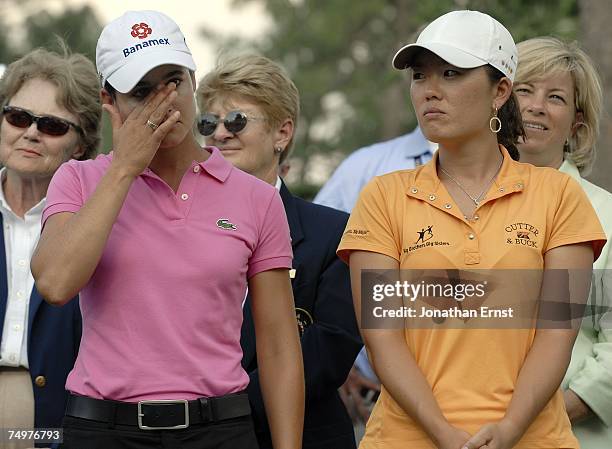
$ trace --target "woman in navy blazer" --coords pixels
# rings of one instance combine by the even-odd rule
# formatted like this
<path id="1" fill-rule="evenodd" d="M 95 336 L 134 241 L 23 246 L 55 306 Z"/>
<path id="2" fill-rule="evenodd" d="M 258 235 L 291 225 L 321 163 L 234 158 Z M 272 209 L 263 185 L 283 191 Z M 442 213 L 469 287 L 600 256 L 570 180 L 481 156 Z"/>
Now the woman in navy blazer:
<path id="1" fill-rule="evenodd" d="M 77 300 L 60 309 L 45 303 L 35 287 L 29 267 L 30 258 L 39 236 L 41 216 L 50 179 L 61 164 L 72 158 L 81 160 L 91 158 L 95 153 L 99 142 L 101 109 L 98 93 L 98 79 L 93 63 L 83 55 L 71 54 L 64 47 L 62 55 L 42 49 L 35 50 L 9 65 L 0 82 L 0 104 L 2 115 L 0 125 L 0 162 L 3 167 L 0 171 L 0 220 L 3 231 L 0 235 L 0 339 L 0 405 L 0 428 L 60 428 L 68 395 L 63 387 L 77 355 L 81 334 L 81 317 Z M 31 447 L 32 441 L 3 441 L 7 438 L 6 431 L 0 438 L 0 446 L 4 448 Z"/>
<path id="2" fill-rule="evenodd" d="M 218 147 L 226 158 L 237 167 L 279 189 L 289 224 L 294 255 L 291 277 L 296 310 L 296 323 L 300 331 L 305 373 L 306 403 L 303 442 L 303 449 L 352 449 L 356 446 L 351 420 L 340 398 L 337 390 L 343 383 L 362 345 L 356 323 L 351 297 L 349 270 L 336 256 L 335 252 L 348 218 L 348 214 L 327 207 L 313 204 L 293 196 L 279 177 L 279 167 L 288 158 L 299 113 L 299 92 L 280 65 L 262 56 L 244 55 L 222 61 L 201 80 L 197 93 L 198 104 L 202 113 L 197 125 L 207 144 Z M 244 319 L 242 331 L 243 365 L 251 377 L 248 390 L 260 448 L 272 448 L 259 383 L 254 328 L 248 297 L 244 307 Z"/>

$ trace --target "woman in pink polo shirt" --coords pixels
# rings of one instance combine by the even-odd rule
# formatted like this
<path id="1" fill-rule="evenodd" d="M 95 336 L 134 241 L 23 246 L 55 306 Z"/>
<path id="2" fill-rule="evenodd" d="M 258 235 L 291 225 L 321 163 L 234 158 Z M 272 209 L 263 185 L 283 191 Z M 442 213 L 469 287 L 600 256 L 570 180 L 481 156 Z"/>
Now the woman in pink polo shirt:
<path id="1" fill-rule="evenodd" d="M 50 304 L 63 304 L 80 290 L 84 332 L 79 355 L 65 385 L 71 394 L 64 422 L 64 448 L 257 448 L 245 389 L 250 379 L 241 366 L 240 332 L 243 302 L 248 285 L 253 304 L 261 381 L 275 448 L 299 448 L 303 417 L 303 371 L 288 272 L 292 258 L 288 226 L 279 195 L 274 188 L 232 167 L 214 147 L 200 148 L 192 131 L 195 117 L 194 82 L 195 65 L 180 29 L 170 18 L 156 11 L 126 12 L 104 29 L 97 44 L 96 63 L 104 87 L 101 92 L 104 109 L 109 113 L 113 127 L 113 152 L 93 161 L 64 164 L 52 180 L 43 217 L 43 232 L 31 265 L 36 285 Z"/>

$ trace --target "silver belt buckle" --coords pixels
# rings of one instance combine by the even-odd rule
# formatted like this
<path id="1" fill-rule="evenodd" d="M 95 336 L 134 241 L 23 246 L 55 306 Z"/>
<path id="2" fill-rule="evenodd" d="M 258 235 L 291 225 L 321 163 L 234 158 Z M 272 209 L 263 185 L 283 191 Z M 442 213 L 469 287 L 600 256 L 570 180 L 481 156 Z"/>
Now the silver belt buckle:
<path id="1" fill-rule="evenodd" d="M 140 429 L 145 430 L 162 430 L 181 429 L 189 427 L 189 406 L 187 400 L 144 400 L 138 402 L 137 406 L 138 412 L 138 425 Z M 142 405 L 173 405 L 176 404 L 184 404 L 185 418 L 185 423 L 174 426 L 165 427 L 149 426 L 143 424 L 143 419 L 144 415 L 142 412 Z"/>

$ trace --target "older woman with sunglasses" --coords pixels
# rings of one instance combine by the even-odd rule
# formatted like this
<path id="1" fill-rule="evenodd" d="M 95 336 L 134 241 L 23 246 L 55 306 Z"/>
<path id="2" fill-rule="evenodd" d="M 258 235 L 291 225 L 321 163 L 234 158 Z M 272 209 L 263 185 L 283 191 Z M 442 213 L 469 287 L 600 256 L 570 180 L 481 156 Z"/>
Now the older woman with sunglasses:
<path id="1" fill-rule="evenodd" d="M 203 113 L 197 126 L 208 144 L 216 146 L 233 165 L 279 189 L 290 228 L 293 253 L 292 285 L 296 309 L 297 324 L 300 331 L 306 383 L 306 405 L 302 448 L 307 449 L 350 449 L 355 447 L 355 440 L 351 421 L 337 391 L 344 381 L 361 346 L 352 304 L 348 269 L 334 254 L 349 215 L 330 208 L 310 203 L 293 196 L 279 177 L 282 166 L 286 163 L 293 141 L 299 113 L 299 94 L 295 85 L 280 66 L 267 58 L 257 55 L 243 55 L 222 60 L 201 81 L 197 93 L 198 104 Z M 249 299 L 245 304 L 241 343 L 244 353 L 242 362 L 251 379 L 248 391 L 254 414 L 256 432 L 261 449 L 271 449 L 270 430 L 260 388 L 261 368 L 256 356 L 263 348 L 255 344 L 252 303 Z"/>
<path id="2" fill-rule="evenodd" d="M 0 207 L 3 251 L 0 286 L 0 428 L 45 428 L 60 427 L 67 398 L 65 380 L 75 361 L 81 334 L 81 319 L 77 299 L 61 309 L 45 303 L 36 287 L 29 269 L 29 260 L 40 233 L 41 216 L 51 178 L 61 164 L 71 159 L 87 160 L 95 154 L 99 139 L 101 107 L 96 86 L 97 75 L 93 64 L 82 55 L 59 54 L 39 49 L 10 64 L 0 82 L 0 99 L 2 118 L 0 125 L 0 161 L 4 167 L 0 171 Z M 3 448 L 20 447 L 16 439 L 5 441 L 7 434 L 3 431 L 0 444 Z M 22 441 L 30 448 L 33 443 Z"/>
<path id="3" fill-rule="evenodd" d="M 103 106 L 110 115 L 113 127 L 113 152 L 90 161 L 65 163 L 50 183 L 48 204 L 43 214 L 43 232 L 31 265 L 37 284 L 49 302 L 62 304 L 80 290 L 84 332 L 78 357 L 66 385 L 70 393 L 64 421 L 64 448 L 69 449 L 125 448 L 248 449 L 257 447 L 246 393 L 249 377 L 241 366 L 240 329 L 242 318 L 242 305 L 247 289 L 251 292 L 261 371 L 262 388 L 270 413 L 275 449 L 296 449 L 300 446 L 303 410 L 303 374 L 290 285 L 291 250 L 289 232 L 279 195 L 274 188 L 232 167 L 214 147 L 201 148 L 192 132 L 195 119 L 195 64 L 180 28 L 171 18 L 157 11 L 129 11 L 106 26 L 97 41 L 96 60 L 103 87 L 101 91 Z"/>
<path id="4" fill-rule="evenodd" d="M 595 264 L 589 307 L 574 345 L 570 364 L 562 384 L 566 408 L 574 431 L 583 449 L 608 449 L 612 444 L 612 258 L 609 239 L 612 234 L 612 194 L 584 179 L 593 164 L 603 102 L 601 83 L 593 62 L 577 43 L 568 43 L 552 37 L 541 37 L 518 43 L 519 62 L 514 90 L 517 94 L 527 138 L 519 145 L 521 160 L 539 166 L 554 168 L 570 175 L 580 183 L 598 215 L 609 240 Z"/>

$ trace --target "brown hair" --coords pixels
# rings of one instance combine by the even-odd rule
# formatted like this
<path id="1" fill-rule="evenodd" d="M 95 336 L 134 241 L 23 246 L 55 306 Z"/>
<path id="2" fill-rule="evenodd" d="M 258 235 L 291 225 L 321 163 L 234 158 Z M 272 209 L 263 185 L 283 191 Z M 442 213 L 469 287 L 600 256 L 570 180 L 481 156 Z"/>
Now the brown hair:
<path id="1" fill-rule="evenodd" d="M 520 156 L 517 146 L 519 138 L 525 138 L 525 132 L 523 127 L 520 109 L 516 96 L 513 91 L 509 98 L 498 110 L 498 117 L 502 125 L 500 130 L 497 134 L 497 141 L 507 149 L 511 157 L 515 160 L 519 160 Z M 505 76 L 502 72 L 490 65 L 486 65 L 485 68 L 490 80 L 494 83 L 498 81 Z"/>
<path id="2" fill-rule="evenodd" d="M 100 125 L 102 111 L 99 96 L 99 81 L 94 65 L 88 58 L 81 54 L 71 54 L 65 44 L 61 43 L 63 53 L 59 54 L 42 48 L 34 50 L 9 65 L 0 80 L 0 105 L 5 106 L 27 81 L 33 79 L 40 79 L 48 81 L 57 86 L 58 92 L 57 103 L 78 117 L 79 124 L 84 133 L 77 133 L 85 153 L 78 159 L 83 160 L 93 158 L 96 154 L 100 139 Z"/>

